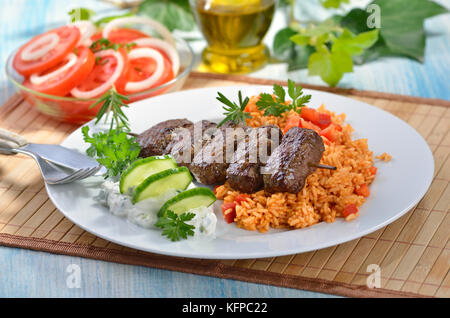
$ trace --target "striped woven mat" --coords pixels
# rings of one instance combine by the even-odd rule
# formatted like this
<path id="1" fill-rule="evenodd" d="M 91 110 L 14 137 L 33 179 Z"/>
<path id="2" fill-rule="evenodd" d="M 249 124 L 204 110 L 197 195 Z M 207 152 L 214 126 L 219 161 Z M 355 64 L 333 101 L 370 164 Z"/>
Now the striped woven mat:
<path id="1" fill-rule="evenodd" d="M 72 223 L 59 212 L 48 198 L 38 168 L 32 159 L 21 155 L 11 156 L 0 156 L 0 245 L 71 255 L 127 264 L 139 265 L 197 274 L 356 297 L 416 297 L 421 296 L 450 297 L 450 217 L 449 213 L 450 199 L 450 131 L 450 102 L 436 99 L 428 99 L 373 92 L 305 85 L 303 87 L 329 91 L 369 103 L 392 113 L 410 124 L 425 138 L 434 154 L 435 164 L 435 176 L 429 191 L 416 207 L 395 222 L 373 233 L 347 243 L 311 252 L 274 258 L 239 260 L 208 260 L 179 258 L 147 253 L 120 246 L 92 235 Z M 18 95 L 14 95 L 0 110 L 0 127 L 17 132 L 32 142 L 49 143 L 59 143 L 77 127 L 73 125 L 59 122 L 34 110 Z M 192 73 L 184 89 L 213 86 L 259 84 L 273 85 L 274 81 L 235 76 Z M 381 288 L 368 288 L 365 284 L 370 273 L 369 264 L 378 264 L 381 268 Z"/>

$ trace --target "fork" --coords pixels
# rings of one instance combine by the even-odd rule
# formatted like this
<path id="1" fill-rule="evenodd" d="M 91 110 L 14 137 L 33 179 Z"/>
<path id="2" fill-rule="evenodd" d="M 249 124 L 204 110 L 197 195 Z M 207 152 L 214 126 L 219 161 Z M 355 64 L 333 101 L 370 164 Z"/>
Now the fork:
<path id="1" fill-rule="evenodd" d="M 99 165 L 74 170 L 72 169 L 63 169 L 50 162 L 47 161 L 37 154 L 29 150 L 20 149 L 28 143 L 25 138 L 19 135 L 0 128 L 0 153 L 9 155 L 19 153 L 27 155 L 33 158 L 38 165 L 45 182 L 49 184 L 64 184 L 84 179 L 95 174 L 103 167 Z"/>

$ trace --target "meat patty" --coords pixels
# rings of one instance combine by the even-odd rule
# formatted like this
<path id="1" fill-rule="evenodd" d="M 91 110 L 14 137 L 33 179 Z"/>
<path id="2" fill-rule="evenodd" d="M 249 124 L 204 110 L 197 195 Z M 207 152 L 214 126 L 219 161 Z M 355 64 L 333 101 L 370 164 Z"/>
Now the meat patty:
<path id="1" fill-rule="evenodd" d="M 173 136 L 172 132 L 178 128 L 190 128 L 193 124 L 192 122 L 186 119 L 173 119 L 171 120 L 163 121 L 146 130 L 137 137 L 137 141 L 141 147 L 140 157 L 147 157 L 157 155 L 162 155 L 167 154 L 166 149 L 169 144 L 172 140 Z"/>
<path id="2" fill-rule="evenodd" d="M 229 185 L 234 189 L 246 193 L 253 193 L 260 189 L 263 185 L 263 177 L 260 171 L 261 165 L 264 165 L 271 154 L 280 143 L 283 135 L 278 126 L 272 125 L 267 125 L 247 131 L 248 133 L 245 139 L 241 141 L 238 145 L 232 161 L 226 172 Z"/>
<path id="3" fill-rule="evenodd" d="M 299 193 L 304 186 L 306 178 L 318 168 L 310 165 L 319 164 L 325 149 L 322 139 L 318 133 L 313 130 L 296 127 L 293 127 L 284 135 L 281 144 L 275 150 L 270 157 L 264 169 L 264 173 L 263 177 L 265 190 L 270 193 L 282 192 Z"/>
<path id="4" fill-rule="evenodd" d="M 215 133 L 211 135 L 210 140 L 205 143 L 199 152 L 195 154 L 192 162 L 189 167 L 192 174 L 194 175 L 198 182 L 205 184 L 213 184 L 226 182 L 226 171 L 232 159 L 233 154 L 239 141 L 245 137 L 245 129 L 238 125 L 227 125 L 219 128 Z"/>
<path id="5" fill-rule="evenodd" d="M 179 165 L 189 167 L 194 157 L 196 151 L 195 150 L 199 151 L 203 147 L 206 142 L 204 138 L 205 134 L 217 127 L 216 123 L 206 120 L 201 120 L 188 128 L 183 130 L 178 130 L 178 129 L 173 132 L 175 135 L 172 140 L 168 145 L 166 149 L 166 153 L 170 153 L 174 157 L 176 161 Z"/>

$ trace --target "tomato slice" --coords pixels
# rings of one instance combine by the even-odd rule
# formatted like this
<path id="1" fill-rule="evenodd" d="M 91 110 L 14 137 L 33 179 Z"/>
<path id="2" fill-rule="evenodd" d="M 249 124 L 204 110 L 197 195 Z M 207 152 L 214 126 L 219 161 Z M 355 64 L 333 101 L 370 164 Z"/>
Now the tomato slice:
<path id="1" fill-rule="evenodd" d="M 64 26 L 59 28 L 51 30 L 34 38 L 20 48 L 14 57 L 13 64 L 14 69 L 19 73 L 25 76 L 32 75 L 30 74 L 43 72 L 55 66 L 62 61 L 69 52 L 73 51 L 81 35 L 79 29 L 75 26 Z M 24 60 L 22 57 L 22 52 L 28 47 L 36 45 L 37 41 L 42 38 L 49 35 L 50 33 L 54 33 L 58 35 L 59 39 L 58 43 L 42 57 L 34 60 Z M 36 47 L 32 52 L 47 44 L 46 42 L 45 44 Z"/>
<path id="2" fill-rule="evenodd" d="M 68 94 L 70 90 L 81 83 L 87 77 L 94 67 L 95 61 L 94 55 L 88 47 L 81 46 L 76 49 L 77 60 L 75 64 L 65 71 L 47 80 L 41 84 L 33 84 L 30 79 L 25 80 L 24 85 L 34 90 L 47 94 L 59 96 L 64 96 Z M 63 60 L 57 65 L 49 69 L 45 72 L 38 75 L 44 76 L 62 67 L 67 63 Z"/>
<path id="3" fill-rule="evenodd" d="M 133 94 L 125 90 L 125 86 L 127 82 L 136 82 L 144 80 L 149 77 L 153 74 L 156 68 L 156 63 L 153 59 L 144 57 L 142 58 L 138 58 L 128 61 L 127 71 L 120 81 L 118 81 L 116 87 L 119 93 L 124 94 Z M 151 87 L 156 87 L 161 85 L 173 79 L 174 75 L 172 70 L 172 66 L 170 62 L 167 58 L 163 56 L 164 60 L 164 68 L 162 77 Z M 151 92 L 148 97 L 153 95 Z M 142 91 L 152 88 L 150 87 Z"/>
<path id="4" fill-rule="evenodd" d="M 108 38 L 112 43 L 116 43 L 125 44 L 130 43 L 134 40 L 135 40 L 139 38 L 150 37 L 150 36 L 138 30 L 134 29 L 120 28 L 122 29 L 119 29 L 113 30 L 109 33 Z M 94 41 L 98 40 L 103 37 L 101 32 L 99 32 L 92 36 L 90 40 Z"/>
<path id="5" fill-rule="evenodd" d="M 92 70 L 84 80 L 80 84 L 76 86 L 80 91 L 90 91 L 98 87 L 107 81 L 108 81 L 112 74 L 114 73 L 117 66 L 117 62 L 116 58 L 107 56 L 95 60 L 95 64 Z M 122 56 L 124 60 L 124 67 L 119 77 L 114 84 L 123 82 L 125 80 L 123 78 L 126 73 L 128 62 L 127 54 L 125 49 L 120 48 L 118 51 Z M 107 91 L 109 88 L 99 94 L 99 96 Z"/>

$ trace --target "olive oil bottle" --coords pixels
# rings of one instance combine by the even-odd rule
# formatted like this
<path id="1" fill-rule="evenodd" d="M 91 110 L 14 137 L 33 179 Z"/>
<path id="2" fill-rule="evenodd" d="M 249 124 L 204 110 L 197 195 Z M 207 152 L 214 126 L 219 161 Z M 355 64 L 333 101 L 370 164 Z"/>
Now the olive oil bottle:
<path id="1" fill-rule="evenodd" d="M 198 24 L 208 44 L 202 54 L 203 64 L 203 68 L 209 71 L 221 73 L 247 73 L 255 70 L 261 67 L 268 61 L 269 53 L 267 48 L 262 41 L 270 26 L 275 10 L 275 0 L 248 0 L 244 1 L 236 0 L 191 0 L 191 4 L 195 13 Z"/>

